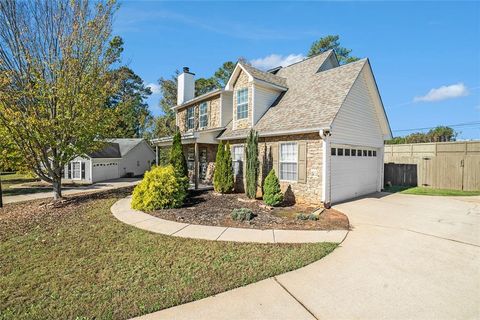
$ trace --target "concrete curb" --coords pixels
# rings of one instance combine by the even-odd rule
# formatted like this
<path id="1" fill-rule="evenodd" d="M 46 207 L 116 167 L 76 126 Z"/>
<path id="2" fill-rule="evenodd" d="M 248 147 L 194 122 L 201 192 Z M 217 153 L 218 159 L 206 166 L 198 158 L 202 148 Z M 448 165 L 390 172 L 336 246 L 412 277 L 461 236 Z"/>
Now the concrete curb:
<path id="1" fill-rule="evenodd" d="M 165 235 L 187 238 L 217 241 L 225 241 L 259 243 L 309 243 L 328 242 L 341 243 L 346 237 L 348 230 L 334 230 L 330 231 L 320 230 L 284 230 L 266 229 L 267 230 L 225 227 L 198 225 L 183 223 L 162 219 L 137 210 L 131 209 L 131 197 L 127 197 L 116 202 L 111 208 L 112 214 L 120 221 L 138 228 L 144 230 Z"/>

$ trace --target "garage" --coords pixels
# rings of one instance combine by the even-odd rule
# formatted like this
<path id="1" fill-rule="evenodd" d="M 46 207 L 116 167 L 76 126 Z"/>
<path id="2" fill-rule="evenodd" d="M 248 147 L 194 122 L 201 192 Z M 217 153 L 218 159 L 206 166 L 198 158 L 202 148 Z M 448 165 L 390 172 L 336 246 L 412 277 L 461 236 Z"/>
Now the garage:
<path id="1" fill-rule="evenodd" d="M 118 164 L 119 163 L 115 161 L 111 161 L 109 162 L 100 162 L 98 163 L 94 162 L 93 167 L 93 172 L 94 182 L 98 181 L 102 181 L 106 180 L 115 179 L 119 177 Z"/>
<path id="2" fill-rule="evenodd" d="M 378 191 L 381 163 L 380 158 L 379 149 L 370 147 L 363 147 L 339 145 L 332 145 L 330 152 L 331 176 L 330 175 L 331 195 L 331 200 L 333 203 L 349 199 Z"/>

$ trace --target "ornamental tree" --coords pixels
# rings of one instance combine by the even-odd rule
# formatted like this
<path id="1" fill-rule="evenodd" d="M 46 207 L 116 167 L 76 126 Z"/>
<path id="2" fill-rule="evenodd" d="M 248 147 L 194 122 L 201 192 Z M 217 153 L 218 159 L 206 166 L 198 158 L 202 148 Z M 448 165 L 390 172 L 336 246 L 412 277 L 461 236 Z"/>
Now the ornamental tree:
<path id="1" fill-rule="evenodd" d="M 264 202 L 268 205 L 275 206 L 279 204 L 283 201 L 283 194 L 281 190 L 279 180 L 275 173 L 275 169 L 272 169 L 267 176 L 264 182 L 263 191 L 263 198 Z"/>
<path id="2" fill-rule="evenodd" d="M 246 153 L 246 195 L 253 200 L 256 196 L 258 181 L 259 164 L 258 155 L 258 133 L 251 129 L 247 138 Z"/>

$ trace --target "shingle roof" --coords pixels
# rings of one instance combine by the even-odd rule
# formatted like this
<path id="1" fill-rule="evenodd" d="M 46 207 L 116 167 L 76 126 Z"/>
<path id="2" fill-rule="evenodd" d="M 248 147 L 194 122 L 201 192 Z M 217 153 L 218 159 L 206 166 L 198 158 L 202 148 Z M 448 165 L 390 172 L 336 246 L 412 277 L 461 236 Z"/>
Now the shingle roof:
<path id="1" fill-rule="evenodd" d="M 126 139 L 121 138 L 117 139 L 112 139 L 105 143 L 105 145 L 103 149 L 96 151 L 88 155 L 92 158 L 120 158 L 126 155 L 132 149 L 144 140 L 140 138 L 136 139 Z"/>
<path id="2" fill-rule="evenodd" d="M 320 72 L 317 71 L 333 52 L 328 51 L 321 54 L 281 69 L 277 72 L 278 76 L 286 79 L 288 90 L 279 96 L 273 104 L 261 118 L 254 127 L 260 134 L 268 132 L 281 132 L 297 130 L 317 129 L 330 126 L 353 84 L 368 59 L 364 59 Z M 240 138 L 240 132 L 234 132 L 229 124 L 221 136 L 222 139 L 234 137 Z"/>
<path id="3" fill-rule="evenodd" d="M 285 78 L 271 73 L 269 72 L 265 72 L 257 69 L 247 63 L 240 61 L 239 62 L 239 63 L 253 78 L 271 83 L 282 87 L 287 88 L 287 82 Z"/>

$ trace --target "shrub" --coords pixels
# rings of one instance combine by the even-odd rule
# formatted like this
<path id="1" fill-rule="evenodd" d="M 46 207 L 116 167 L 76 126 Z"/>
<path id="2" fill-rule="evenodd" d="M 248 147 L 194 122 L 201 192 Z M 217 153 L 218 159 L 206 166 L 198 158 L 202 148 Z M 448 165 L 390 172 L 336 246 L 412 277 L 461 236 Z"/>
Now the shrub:
<path id="1" fill-rule="evenodd" d="M 132 203 L 132 208 L 139 210 L 148 211 L 166 208 L 175 208 L 183 205 L 186 194 L 186 189 L 184 188 L 185 178 L 178 177 L 172 165 L 170 165 L 163 167 L 155 167 L 149 171 L 146 172 L 143 179 L 135 188 L 133 192 Z"/>
<path id="2" fill-rule="evenodd" d="M 299 220 L 311 220 L 315 221 L 319 219 L 317 215 L 311 214 L 307 214 L 302 213 L 298 214 L 296 218 Z"/>
<path id="3" fill-rule="evenodd" d="M 169 162 L 173 167 L 176 175 L 184 182 L 182 184 L 187 191 L 188 187 L 188 170 L 186 160 L 183 152 L 183 148 L 181 142 L 181 133 L 177 130 L 173 137 L 172 147 L 170 148 Z"/>
<path id="4" fill-rule="evenodd" d="M 246 153 L 246 194 L 249 198 L 253 199 L 256 197 L 258 178 L 259 161 L 258 160 L 258 133 L 252 129 L 249 133 L 247 140 Z"/>
<path id="5" fill-rule="evenodd" d="M 254 218 L 254 214 L 253 211 L 247 208 L 235 208 L 237 209 L 233 209 L 231 213 L 231 218 L 234 220 L 241 221 L 243 221 L 247 220 L 248 221 L 253 219 Z"/>
<path id="6" fill-rule="evenodd" d="M 268 205 L 275 206 L 279 204 L 283 201 L 283 194 L 281 190 L 279 181 L 275 173 L 274 169 L 272 169 L 267 176 L 264 182 L 263 193 L 263 198 L 264 202 Z"/>
<path id="7" fill-rule="evenodd" d="M 214 187 L 215 191 L 222 193 L 227 193 L 232 191 L 234 186 L 233 171 L 230 147 L 228 143 L 226 149 L 222 142 L 219 143 L 217 152 L 215 165 L 214 180 Z"/>

